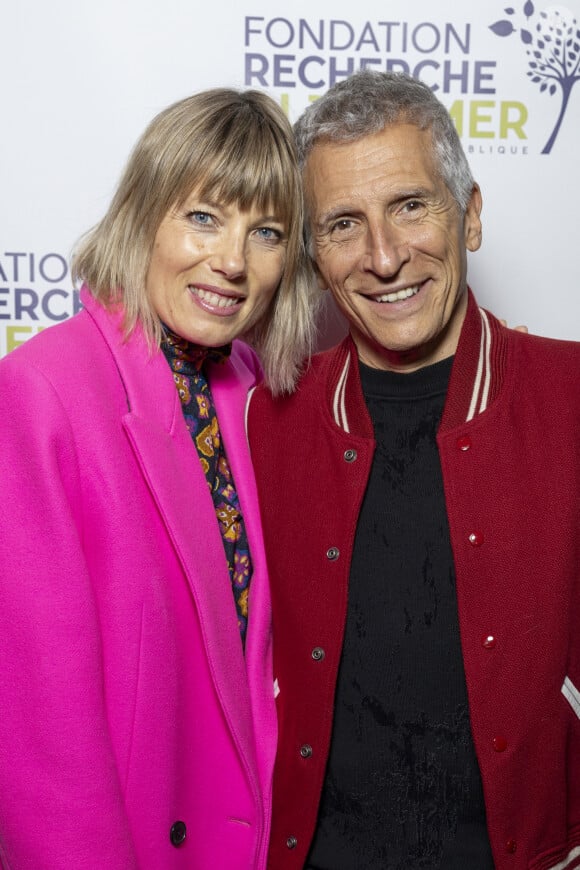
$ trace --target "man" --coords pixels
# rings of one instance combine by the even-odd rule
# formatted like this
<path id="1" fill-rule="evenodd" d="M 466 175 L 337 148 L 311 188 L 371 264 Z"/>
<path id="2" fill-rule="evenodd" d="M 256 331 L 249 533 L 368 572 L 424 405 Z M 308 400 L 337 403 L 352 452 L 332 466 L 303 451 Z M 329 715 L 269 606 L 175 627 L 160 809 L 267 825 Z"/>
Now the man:
<path id="1" fill-rule="evenodd" d="M 466 282 L 467 255 L 481 243 L 481 191 L 473 179 L 451 119 L 429 88 L 405 75 L 362 72 L 337 85 L 305 111 L 295 130 L 303 168 L 311 251 L 321 287 L 328 288 L 348 322 L 350 335 L 338 346 L 314 358 L 293 395 L 274 398 L 260 387 L 249 406 L 249 434 L 256 465 L 273 592 L 275 660 L 280 730 L 275 782 L 270 867 L 336 870 L 439 868 L 446 870 L 562 870 L 580 866 L 580 632 L 579 628 L 580 346 L 510 331 L 477 304 Z"/>

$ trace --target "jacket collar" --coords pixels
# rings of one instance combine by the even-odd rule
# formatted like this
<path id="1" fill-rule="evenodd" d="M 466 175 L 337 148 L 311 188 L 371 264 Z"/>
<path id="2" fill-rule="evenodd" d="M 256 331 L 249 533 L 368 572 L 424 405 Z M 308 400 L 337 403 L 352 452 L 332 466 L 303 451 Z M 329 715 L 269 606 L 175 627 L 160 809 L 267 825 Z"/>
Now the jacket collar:
<path id="1" fill-rule="evenodd" d="M 141 325 L 137 323 L 129 338 L 125 338 L 123 331 L 123 310 L 121 306 L 104 308 L 92 295 L 86 286 L 82 286 L 80 296 L 81 302 L 100 332 L 114 359 L 127 400 L 127 411 L 145 419 L 153 419 L 168 433 L 173 431 L 180 407 L 179 400 L 167 362 L 161 352 L 150 348 Z"/>
<path id="2" fill-rule="evenodd" d="M 470 421 L 485 411 L 498 395 L 504 377 L 507 351 L 506 330 L 493 315 L 478 306 L 472 292 L 468 289 L 468 306 L 452 368 L 449 387 L 440 428 L 441 432 Z M 374 437 L 360 383 L 358 360 L 355 344 L 349 334 L 335 349 L 330 364 L 330 379 L 331 391 L 329 397 L 330 410 L 334 421 L 344 432 L 363 437 Z"/>

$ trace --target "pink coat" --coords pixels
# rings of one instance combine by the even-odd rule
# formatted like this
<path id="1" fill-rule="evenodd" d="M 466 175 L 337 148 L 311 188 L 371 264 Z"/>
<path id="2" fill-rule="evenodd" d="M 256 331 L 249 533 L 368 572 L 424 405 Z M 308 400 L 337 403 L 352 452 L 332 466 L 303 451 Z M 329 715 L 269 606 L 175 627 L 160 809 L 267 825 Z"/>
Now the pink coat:
<path id="1" fill-rule="evenodd" d="M 206 481 L 184 420 L 171 373 L 161 351 L 150 356 L 140 330 L 124 343 L 115 318 L 83 291 L 84 312 L 45 331 L 0 361 L 0 861 L 3 870 L 210 870 L 247 870 L 265 867 L 276 731 L 271 662 L 270 605 L 254 478 L 242 425 L 246 394 L 260 376 L 253 351 L 236 341 L 230 361 L 210 372 L 211 389 L 248 530 L 254 569 L 245 660 L 242 651 L 223 547 Z"/>

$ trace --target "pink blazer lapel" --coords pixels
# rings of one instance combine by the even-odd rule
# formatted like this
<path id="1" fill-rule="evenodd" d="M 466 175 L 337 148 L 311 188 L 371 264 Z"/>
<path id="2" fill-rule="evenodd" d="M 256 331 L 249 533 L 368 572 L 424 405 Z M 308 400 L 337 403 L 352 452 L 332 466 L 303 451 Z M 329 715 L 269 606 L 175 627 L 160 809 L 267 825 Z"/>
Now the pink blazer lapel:
<path id="1" fill-rule="evenodd" d="M 169 537 L 180 560 L 197 608 L 208 655 L 213 662 L 218 692 L 225 698 L 232 689 L 233 709 L 243 710 L 246 676 L 231 589 L 223 548 L 208 487 L 188 432 L 183 423 L 182 433 L 170 433 L 134 412 L 125 415 L 123 424 L 163 520 Z"/>
<path id="2" fill-rule="evenodd" d="M 89 299 L 85 306 L 96 321 L 112 352 L 126 392 L 128 411 L 122 423 L 165 526 L 188 583 L 198 614 L 217 694 L 221 700 L 225 716 L 246 759 L 255 759 L 252 719 L 248 703 L 248 679 L 238 631 L 232 592 L 222 543 L 208 487 L 192 441 L 184 421 L 176 388 L 169 368 L 161 351 L 151 353 L 139 328 L 125 342 L 119 329 L 119 320 Z M 249 770 L 255 770 L 255 763 L 250 762 Z"/>
<path id="3" fill-rule="evenodd" d="M 212 394 L 216 408 L 221 432 L 239 498 L 249 540 L 253 572 L 250 589 L 248 631 L 246 642 L 246 666 L 250 682 L 254 689 L 252 698 L 255 720 L 259 722 L 264 746 L 271 737 L 272 752 L 275 744 L 276 724 L 272 715 L 273 688 L 271 634 L 271 602 L 257 491 L 251 458 L 245 432 L 244 419 L 248 392 L 256 383 L 256 375 L 244 364 L 238 361 L 234 352 L 226 365 L 213 365 L 210 370 L 210 381 Z"/>

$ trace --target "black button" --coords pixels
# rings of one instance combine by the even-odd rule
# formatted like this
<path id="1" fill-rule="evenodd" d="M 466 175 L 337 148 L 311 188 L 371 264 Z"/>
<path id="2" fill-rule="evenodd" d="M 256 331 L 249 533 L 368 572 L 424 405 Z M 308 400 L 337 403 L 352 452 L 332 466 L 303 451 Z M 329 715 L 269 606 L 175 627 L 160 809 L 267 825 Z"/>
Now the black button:
<path id="1" fill-rule="evenodd" d="M 186 824 L 182 821 L 176 821 L 172 826 L 170 832 L 170 840 L 172 844 L 176 847 L 182 845 L 185 840 L 186 836 Z"/>
<path id="2" fill-rule="evenodd" d="M 320 661 L 324 659 L 325 653 L 324 649 L 320 647 L 315 647 L 312 651 L 311 655 L 313 660 Z"/>
<path id="3" fill-rule="evenodd" d="M 288 849 L 295 849 L 298 843 L 297 839 L 295 836 L 291 836 L 287 838 L 286 844 Z"/>
<path id="4" fill-rule="evenodd" d="M 311 757 L 313 752 L 312 747 L 308 744 L 304 744 L 300 749 L 300 755 L 305 759 Z"/>
<path id="5" fill-rule="evenodd" d="M 339 552 L 338 548 L 334 547 L 330 547 L 327 551 L 326 555 L 329 560 L 334 561 L 338 559 L 339 557 Z"/>

